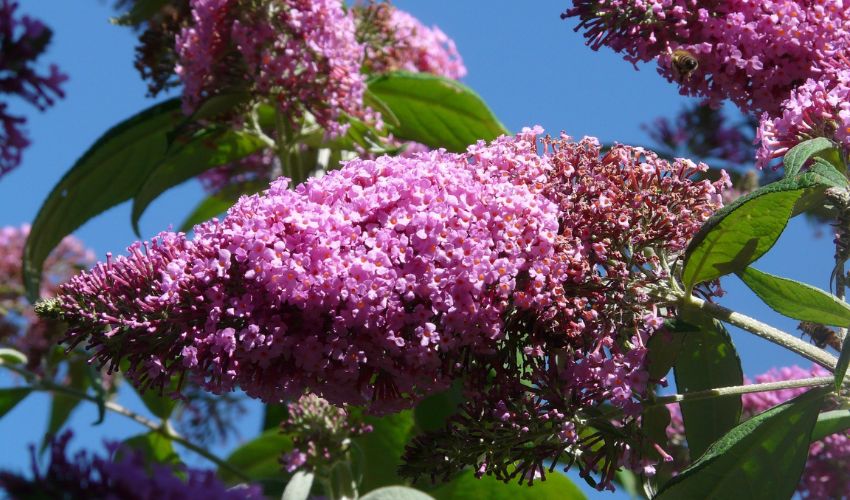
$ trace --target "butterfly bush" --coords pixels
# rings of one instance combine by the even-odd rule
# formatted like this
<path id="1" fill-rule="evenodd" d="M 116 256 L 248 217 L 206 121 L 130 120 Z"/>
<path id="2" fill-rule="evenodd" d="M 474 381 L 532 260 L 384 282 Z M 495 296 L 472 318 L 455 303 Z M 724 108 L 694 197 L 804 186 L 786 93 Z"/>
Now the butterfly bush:
<path id="1" fill-rule="evenodd" d="M 340 123 L 341 115 L 363 116 L 366 112 L 362 102 L 366 82 L 360 71 L 365 49 L 356 39 L 353 16 L 346 12 L 340 0 L 267 0 L 258 2 L 242 0 L 191 0 L 192 22 L 176 38 L 177 65 L 175 70 L 184 85 L 183 102 L 185 111 L 191 114 L 206 97 L 246 87 L 256 94 L 270 96 L 294 124 L 308 112 L 331 135 L 339 134 L 344 128 Z"/>
<path id="2" fill-rule="evenodd" d="M 615 471 L 620 465 L 644 472 L 666 452 L 641 439 L 637 418 L 650 381 L 646 366 L 647 342 L 667 317 L 675 315 L 670 301 L 654 292 L 669 285 L 671 267 L 704 221 L 721 205 L 721 192 L 728 180 L 695 182 L 692 178 L 708 167 L 685 160 L 667 161 L 642 148 L 618 145 L 605 153 L 594 137 L 579 141 L 565 136 L 541 139 L 545 167 L 544 194 L 558 205 L 559 230 L 553 257 L 547 259 L 543 274 L 529 273 L 529 278 L 551 288 L 551 303 L 533 305 L 530 312 L 511 310 L 505 335 L 492 355 L 479 355 L 466 381 L 467 404 L 446 430 L 420 436 L 406 451 L 403 473 L 411 477 L 447 478 L 471 465 L 479 476 L 491 474 L 502 480 L 532 481 L 554 468 L 560 458 L 578 465 L 584 478 L 601 489 L 608 487 Z M 622 418 L 616 422 L 592 420 L 603 407 L 620 410 Z M 469 152 L 499 163 L 505 155 L 492 155 L 493 148 L 480 143 Z M 530 136 L 519 150 L 533 156 L 537 146 Z M 521 290 L 514 292 L 514 303 L 523 306 L 528 298 Z M 495 144 L 510 151 L 518 146 L 503 138 Z"/>
<path id="3" fill-rule="evenodd" d="M 449 37 L 437 26 L 428 27 L 409 13 L 385 3 L 379 3 L 355 8 L 354 12 L 358 22 L 358 31 L 366 45 L 366 68 L 371 73 L 384 73 L 401 70 L 428 73 L 458 80 L 467 74 L 467 70 L 453 40 Z"/>
<path id="4" fill-rule="evenodd" d="M 21 264 L 24 246 L 30 230 L 29 225 L 9 226 L 0 228 L 0 344 L 17 349 L 27 355 L 29 367 L 35 369 L 39 364 L 44 354 L 62 338 L 62 326 L 53 320 L 37 317 L 25 296 Z M 40 297 L 53 297 L 57 292 L 59 286 L 81 270 L 87 268 L 94 263 L 94 255 L 77 239 L 69 236 L 63 239 L 44 262 L 40 293 Z"/>
<path id="5" fill-rule="evenodd" d="M 287 418 L 281 422 L 281 432 L 292 437 L 294 449 L 281 457 L 281 462 L 286 470 L 291 473 L 301 469 L 313 472 L 333 465 L 334 461 L 344 457 L 351 445 L 351 438 L 368 433 L 373 430 L 371 426 L 360 422 L 358 417 L 350 409 L 333 406 L 323 399 L 313 394 L 308 394 L 287 405 Z"/>
<path id="6" fill-rule="evenodd" d="M 661 74 L 671 81 L 679 81 L 681 93 L 705 98 L 716 104 L 728 98 L 746 112 L 776 114 L 780 112 L 781 104 L 800 83 L 832 71 L 834 58 L 850 48 L 850 14 L 842 0 L 748 2 L 727 0 L 704 2 L 693 0 L 573 0 L 572 5 L 562 16 L 579 18 L 578 30 L 583 30 L 590 46 L 595 49 L 606 46 L 623 53 L 626 60 L 635 63 L 656 60 Z M 697 59 L 698 67 L 692 75 L 683 75 L 674 69 L 673 54 L 677 50 L 687 51 Z"/>
<path id="7" fill-rule="evenodd" d="M 774 118 L 764 114 L 757 132 L 762 145 L 757 152 L 757 163 L 762 166 L 768 165 L 772 160 L 782 157 L 791 148 L 800 142 L 817 137 L 824 137 L 834 140 L 846 152 L 850 151 L 850 64 L 847 69 L 838 72 L 830 79 L 824 78 L 819 80 L 809 79 L 793 91 L 790 96 L 783 104 L 781 113 Z"/>
<path id="8" fill-rule="evenodd" d="M 409 406 L 422 395 L 446 387 L 469 354 L 491 351 L 504 330 L 504 314 L 512 302 L 529 309 L 549 303 L 544 284 L 558 226 L 556 206 L 540 194 L 541 185 L 513 180 L 543 176 L 542 161 L 525 134 L 514 139 L 521 152 L 504 146 L 505 138 L 490 149 L 482 145 L 464 156 L 437 151 L 404 158 L 351 161 L 343 168 L 289 190 L 286 178 L 275 181 L 265 193 L 243 198 L 224 217 L 195 227 L 193 240 L 180 233 L 163 232 L 150 243 L 132 245 L 127 256 L 112 258 L 65 284 L 53 306 L 69 324 L 67 343 L 73 346 L 87 339 L 95 359 L 116 369 L 121 358 L 129 360 L 129 374 L 140 386 L 163 385 L 172 374 L 187 372 L 214 393 L 241 387 L 250 395 L 273 403 L 311 390 L 335 404 L 369 405 L 374 412 Z"/>
<path id="9" fill-rule="evenodd" d="M 28 16 L 20 16 L 16 13 L 19 3 L 11 0 L 1 0 L 0 5 L 0 84 L 0 94 L 16 97 L 43 111 L 54 104 L 57 98 L 64 97 L 63 84 L 67 79 L 66 75 L 60 72 L 56 65 L 51 65 L 44 70 L 40 70 L 36 63 L 46 49 L 52 37 L 52 31 L 39 21 Z M 23 150 L 29 146 L 30 142 L 22 127 L 27 122 L 25 118 L 14 114 L 10 111 L 8 102 L 0 102 L 0 177 L 17 167 L 21 162 Z"/>
<path id="10" fill-rule="evenodd" d="M 4 491 L 12 498 L 84 498 L 146 500 L 162 498 L 202 498 L 214 500 L 264 499 L 259 487 L 245 485 L 229 488 L 218 479 L 213 471 L 146 463 L 142 453 L 115 443 L 106 443 L 106 456 L 90 455 L 84 451 L 71 455 L 67 449 L 73 434 L 69 431 L 51 440 L 49 451 L 49 465 L 44 469 L 39 468 L 35 449 L 31 446 L 32 464 L 32 478 L 0 470 L 0 491 Z"/>
<path id="11" fill-rule="evenodd" d="M 808 458 L 797 491 L 802 498 L 820 499 L 835 498 L 846 498 L 850 492 L 850 480 L 845 473 L 850 465 L 850 433 L 845 431 L 832 434 L 810 445 Z M 742 421 L 753 417 L 769 409 L 786 402 L 806 392 L 810 388 L 794 388 L 774 391 L 751 393 L 742 395 Z M 774 368 L 752 380 L 745 378 L 745 384 L 780 382 L 806 378 L 831 376 L 830 372 L 817 365 L 813 365 L 809 370 L 795 366 Z M 679 405 L 675 404 L 667 406 L 671 413 L 671 424 L 667 431 L 672 442 L 684 443 L 684 426 Z"/>

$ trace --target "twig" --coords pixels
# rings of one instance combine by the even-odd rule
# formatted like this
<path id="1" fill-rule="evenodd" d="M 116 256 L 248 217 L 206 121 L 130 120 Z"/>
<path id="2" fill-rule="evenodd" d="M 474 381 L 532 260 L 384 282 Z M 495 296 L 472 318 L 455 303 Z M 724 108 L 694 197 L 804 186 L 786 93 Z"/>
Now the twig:
<path id="1" fill-rule="evenodd" d="M 816 377 L 810 378 L 755 384 L 717 388 L 687 393 L 656 397 L 653 401 L 643 405 L 647 408 L 685 401 L 692 401 L 751 393 L 781 390 L 786 389 L 826 386 L 834 383 L 834 377 Z"/>

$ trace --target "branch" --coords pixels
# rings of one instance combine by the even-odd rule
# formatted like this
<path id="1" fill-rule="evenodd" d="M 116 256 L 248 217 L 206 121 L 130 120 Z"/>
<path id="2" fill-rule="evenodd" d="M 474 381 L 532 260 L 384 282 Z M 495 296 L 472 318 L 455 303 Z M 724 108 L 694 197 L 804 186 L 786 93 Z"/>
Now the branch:
<path id="1" fill-rule="evenodd" d="M 834 383 L 834 377 L 815 377 L 810 378 L 737 386 L 709 389 L 687 393 L 656 397 L 653 401 L 645 404 L 643 408 L 647 408 L 685 401 L 692 401 L 751 393 L 810 387 L 817 387 L 830 385 Z"/>
<path id="2" fill-rule="evenodd" d="M 696 297 L 690 296 L 682 300 L 683 305 L 698 309 L 724 322 L 738 327 L 792 351 L 812 361 L 833 372 L 837 362 L 837 358 L 823 350 L 802 340 L 797 337 L 745 315 L 711 302 L 705 301 Z"/>
<path id="3" fill-rule="evenodd" d="M 172 429 L 167 420 L 157 421 L 143 416 L 117 403 L 110 401 L 105 401 L 104 406 L 108 410 L 131 419 L 152 431 L 156 432 L 207 459 L 222 468 L 227 470 L 244 481 L 251 481 L 250 477 L 234 467 L 226 461 L 188 440 Z M 61 393 L 78 399 L 96 403 L 101 403 L 98 398 L 85 392 L 61 385 L 49 380 L 40 379 L 37 375 L 24 369 L 0 362 L 0 367 L 4 367 L 22 376 L 32 383 L 27 388 L 37 391 Z"/>

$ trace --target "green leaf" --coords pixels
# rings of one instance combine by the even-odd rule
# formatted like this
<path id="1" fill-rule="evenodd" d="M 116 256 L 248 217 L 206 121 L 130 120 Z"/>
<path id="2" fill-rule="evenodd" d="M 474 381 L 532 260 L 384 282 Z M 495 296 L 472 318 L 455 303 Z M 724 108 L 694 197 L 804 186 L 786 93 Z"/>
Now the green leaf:
<path id="1" fill-rule="evenodd" d="M 53 189 L 37 215 L 24 249 L 23 265 L 26 288 L 31 302 L 37 298 L 44 260 L 56 245 L 66 236 L 98 214 L 131 198 L 151 172 L 160 162 L 166 151 L 167 134 L 182 117 L 179 99 L 171 99 L 148 109 L 114 127 L 107 132 L 82 156 Z"/>
<path id="2" fill-rule="evenodd" d="M 306 500 L 310 495 L 314 479 L 314 474 L 309 472 L 297 471 L 287 484 L 282 496 L 282 500 Z"/>
<path id="3" fill-rule="evenodd" d="M 743 385 L 743 374 L 739 358 L 729 335 L 722 323 L 710 318 L 695 315 L 685 317 L 685 321 L 698 327 L 694 330 L 683 334 L 682 347 L 674 368 L 676 385 L 678 393 L 685 393 L 720 387 Z M 689 448 L 692 457 L 699 457 L 714 442 L 738 424 L 742 409 L 742 404 L 740 395 L 680 403 Z"/>
<path id="4" fill-rule="evenodd" d="M 255 439 L 237 448 L 227 459 L 228 463 L 254 480 L 266 484 L 275 483 L 279 484 L 281 491 L 289 476 L 283 470 L 278 458 L 285 453 L 292 450 L 292 441 L 290 437 L 283 435 L 276 429 L 270 429 Z M 224 468 L 219 468 L 217 474 L 224 481 L 231 484 L 239 483 L 243 480 Z"/>
<path id="5" fill-rule="evenodd" d="M 263 432 L 270 429 L 278 429 L 282 421 L 288 417 L 288 407 L 284 404 L 266 404 L 265 407 L 262 428 Z"/>
<path id="6" fill-rule="evenodd" d="M 820 200 L 823 190 L 836 184 L 818 172 L 807 172 L 794 178 L 787 178 L 770 184 L 739 198 L 719 211 L 706 222 L 692 240 L 686 252 L 682 280 L 688 289 L 701 282 L 712 280 L 724 275 L 740 271 L 766 253 L 774 244 L 784 230 L 789 219 Z"/>
<path id="7" fill-rule="evenodd" d="M 833 142 L 823 137 L 819 137 L 799 143 L 788 151 L 783 159 L 785 173 L 785 177 L 792 177 L 797 175 L 805 164 L 812 156 L 830 149 L 835 149 Z"/>
<path id="8" fill-rule="evenodd" d="M 110 21 L 114 24 L 126 26 L 137 26 L 149 20 L 161 9 L 169 3 L 169 0 L 136 0 L 128 13 L 117 18 L 112 18 Z"/>
<path id="9" fill-rule="evenodd" d="M 820 157 L 815 157 L 813 164 L 808 171 L 818 174 L 829 182 L 844 188 L 850 187 L 850 182 L 844 174 L 832 163 Z M 835 160 L 840 163 L 840 159 Z"/>
<path id="10" fill-rule="evenodd" d="M 533 486 L 520 485 L 515 481 L 507 483 L 498 480 L 491 476 L 487 476 L 477 479 L 472 471 L 466 471 L 455 479 L 431 491 L 431 495 L 438 500 L 470 499 L 507 500 L 577 500 L 586 498 L 579 488 L 564 475 L 557 471 L 547 472 L 545 481 L 535 480 Z"/>
<path id="11" fill-rule="evenodd" d="M 21 365 L 25 365 L 28 360 L 25 354 L 21 352 L 14 349 L 8 348 L 0 348 L 0 364 Z"/>
<path id="12" fill-rule="evenodd" d="M 704 498 L 746 498 L 750 500 L 771 500 L 791 497 L 795 490 L 807 458 L 811 435 L 826 389 L 813 389 L 789 402 L 770 409 L 738 425 L 717 442 L 698 460 L 679 475 L 670 480 L 658 494 L 656 500 Z"/>
<path id="13" fill-rule="evenodd" d="M 679 320 L 666 322 L 664 328 L 651 337 L 647 346 L 647 364 L 649 377 L 651 381 L 657 381 L 666 376 L 673 367 L 680 352 L 685 333 L 696 330 L 698 328 Z"/>
<path id="14" fill-rule="evenodd" d="M 640 478 L 633 472 L 626 469 L 619 469 L 615 474 L 614 481 L 619 487 L 633 499 L 643 498 L 643 496 Z"/>
<path id="15" fill-rule="evenodd" d="M 491 140 L 508 132 L 480 97 L 467 87 L 455 80 L 426 73 L 395 72 L 377 77 L 369 82 L 369 90 L 373 96 L 381 100 L 393 113 L 400 125 L 392 131 L 398 139 L 420 142 L 434 148 L 442 147 L 455 152 L 463 152 L 470 145 L 479 140 Z"/>
<path id="16" fill-rule="evenodd" d="M 414 410 L 415 421 L 417 426 L 420 431 L 435 431 L 444 428 L 449 418 L 456 413 L 463 400 L 461 383 L 455 383 L 447 390 L 430 396 L 421 401 Z"/>
<path id="17" fill-rule="evenodd" d="M 4 416 L 31 393 L 31 390 L 27 388 L 4 388 L 0 390 L 0 419 Z"/>
<path id="18" fill-rule="evenodd" d="M 378 487 L 402 484 L 408 483 L 397 474 L 397 469 L 401 462 L 401 457 L 407 444 L 414 432 L 414 416 L 412 411 L 407 410 L 379 418 L 370 416 L 364 418 L 365 423 L 373 426 L 373 431 L 353 439 L 355 460 L 362 460 L 358 469 L 364 471 L 360 486 L 362 491 L 369 491 Z"/>
<path id="19" fill-rule="evenodd" d="M 240 131 L 213 129 L 199 132 L 187 143 L 168 155 L 166 159 L 152 171 L 136 194 L 133 202 L 132 223 L 135 233 L 140 236 L 138 224 L 142 215 L 151 202 L 164 192 L 210 169 L 241 159 L 266 147 L 265 143 L 255 135 Z"/>
<path id="20" fill-rule="evenodd" d="M 850 410 L 844 409 L 840 410 L 836 410 L 820 413 L 812 433 L 811 440 L 813 442 L 818 441 L 830 435 L 850 429 Z"/>
<path id="21" fill-rule="evenodd" d="M 374 490 L 361 497 L 361 500 L 433 500 L 433 497 L 419 490 L 404 486 L 389 486 Z"/>
<path id="22" fill-rule="evenodd" d="M 177 401 L 168 396 L 168 389 L 164 390 L 162 396 L 158 390 L 150 389 L 139 395 L 145 406 L 152 414 L 161 419 L 165 420 L 169 418 L 177 404 Z"/>
<path id="23" fill-rule="evenodd" d="M 63 427 L 72 413 L 82 401 L 79 398 L 55 391 L 53 394 L 47 429 L 41 447 L 42 453 L 49 443 L 49 438 L 57 434 L 59 430 Z M 84 360 L 76 360 L 68 364 L 68 387 L 81 392 L 86 392 L 90 381 L 88 372 L 89 364 Z"/>
<path id="24" fill-rule="evenodd" d="M 174 449 L 172 441 L 159 432 L 154 431 L 134 436 L 124 441 L 123 444 L 141 452 L 145 458 L 147 462 L 161 464 L 176 466 L 182 463 L 179 456 Z"/>
<path id="25" fill-rule="evenodd" d="M 831 294 L 809 285 L 789 279 L 780 277 L 749 267 L 737 274 L 757 296 L 775 311 L 788 317 L 800 320 L 843 327 L 850 326 L 850 307 L 845 302 Z"/>
<path id="26" fill-rule="evenodd" d="M 223 189 L 217 193 L 204 199 L 182 223 L 179 230 L 183 232 L 188 232 L 197 224 L 201 223 L 220 215 L 227 211 L 239 198 L 242 194 L 253 194 L 269 186 L 263 183 L 254 182 L 230 186 Z"/>

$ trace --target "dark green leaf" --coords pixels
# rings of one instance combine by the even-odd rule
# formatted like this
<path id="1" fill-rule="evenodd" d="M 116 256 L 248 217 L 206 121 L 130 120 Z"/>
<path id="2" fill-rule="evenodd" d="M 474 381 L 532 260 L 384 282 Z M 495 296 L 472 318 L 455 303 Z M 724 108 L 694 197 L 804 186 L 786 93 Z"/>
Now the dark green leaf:
<path id="1" fill-rule="evenodd" d="M 788 151 L 783 160 L 785 172 L 785 177 L 792 177 L 798 174 L 809 159 L 816 154 L 835 148 L 834 144 L 829 140 L 823 137 L 819 137 L 799 143 Z"/>
<path id="2" fill-rule="evenodd" d="M 166 151 L 166 135 L 182 116 L 179 99 L 173 99 L 152 107 L 121 123 L 107 132 L 82 156 L 53 189 L 42 206 L 34 222 L 24 250 L 23 264 L 26 287 L 29 298 L 33 301 L 37 298 L 44 260 L 56 245 L 67 235 L 98 214 L 131 198 L 142 184 L 154 167 L 158 165 Z"/>
<path id="3" fill-rule="evenodd" d="M 682 342 L 686 332 L 694 331 L 697 328 L 680 320 L 666 322 L 664 328 L 651 337 L 647 347 L 647 364 L 650 381 L 658 381 L 667 375 L 674 365 L 681 349 Z"/>
<path id="4" fill-rule="evenodd" d="M 450 389 L 433 395 L 426 398 L 418 404 L 414 411 L 416 424 L 420 431 L 435 431 L 444 428 L 449 417 L 456 413 L 458 408 L 463 401 L 462 388 L 460 383 L 455 383 Z"/>
<path id="5" fill-rule="evenodd" d="M 477 479 L 472 471 L 467 471 L 453 480 L 429 492 L 436 500 L 473 499 L 504 500 L 577 500 L 586 498 L 579 488 L 565 476 L 557 471 L 547 473 L 545 481 L 535 480 L 533 486 L 520 485 L 515 481 L 505 483 L 496 479 L 491 476 L 487 476 Z"/>
<path id="6" fill-rule="evenodd" d="M 268 187 L 268 185 L 263 183 L 246 183 L 226 187 L 214 195 L 205 198 L 183 222 L 180 227 L 180 231 L 187 232 L 191 230 L 195 225 L 220 215 L 227 211 L 239 198 L 242 194 L 252 194 Z"/>
<path id="7" fill-rule="evenodd" d="M 177 401 L 169 396 L 169 389 L 167 387 L 161 395 L 159 390 L 151 389 L 146 390 L 144 393 L 139 395 L 145 406 L 152 414 L 159 418 L 164 420 L 170 417 L 177 403 Z"/>
<path id="8" fill-rule="evenodd" d="M 760 257 L 771 248 L 784 230 L 789 218 L 818 202 L 824 189 L 836 185 L 818 172 L 807 172 L 794 178 L 788 178 L 772 183 L 736 200 L 719 211 L 706 222 L 692 240 L 686 252 L 682 278 L 688 289 L 699 283 L 742 270 Z"/>
<path id="9" fill-rule="evenodd" d="M 106 391 L 104 387 L 101 372 L 92 365 L 87 363 L 87 371 L 89 380 L 89 384 L 95 392 L 95 404 L 97 405 L 98 413 L 98 418 L 92 425 L 100 425 L 105 420 L 106 406 Z"/>
<path id="10" fill-rule="evenodd" d="M 722 323 L 712 319 L 695 315 L 685 317 L 685 321 L 699 328 L 683 334 L 682 347 L 674 368 L 677 392 L 684 393 L 743 384 L 743 374 L 739 358 L 729 335 Z M 698 457 L 714 442 L 738 424 L 742 409 L 741 396 L 724 397 L 680 403 L 688 444 L 692 457 Z"/>
<path id="11" fill-rule="evenodd" d="M 152 431 L 147 433 L 138 435 L 125 440 L 123 444 L 141 452 L 144 456 L 147 462 L 161 464 L 172 465 L 174 466 L 182 464 L 180 458 L 174 449 L 172 441 L 167 438 L 159 432 Z"/>
<path id="12" fill-rule="evenodd" d="M 642 442 L 642 456 L 650 458 L 657 463 L 655 476 L 649 477 L 643 476 L 644 481 L 656 491 L 671 478 L 675 470 L 673 466 L 664 462 L 664 457 L 655 449 L 654 443 L 667 443 L 667 429 L 671 421 L 670 412 L 666 406 L 654 406 L 646 409 L 641 416 L 641 426 L 642 434 L 645 438 Z"/>
<path id="13" fill-rule="evenodd" d="M 820 440 L 830 435 L 850 429 L 850 410 L 845 409 L 829 411 L 819 414 L 811 438 L 812 442 Z"/>
<path id="14" fill-rule="evenodd" d="M 850 187 L 850 182 L 844 174 L 840 171 L 830 162 L 819 157 L 815 157 L 813 165 L 810 167 L 809 171 L 817 174 L 826 179 L 828 183 L 837 185 L 837 186 L 845 188 Z"/>
<path id="15" fill-rule="evenodd" d="M 751 266 L 738 274 L 751 290 L 769 306 L 781 314 L 795 319 L 829 325 L 844 327 L 850 326 L 850 307 L 843 301 L 831 294 L 806 284 L 760 271 Z"/>
<path id="16" fill-rule="evenodd" d="M 186 181 L 208 170 L 243 158 L 266 147 L 265 143 L 254 135 L 245 132 L 229 130 L 214 129 L 200 132 L 187 143 L 168 155 L 166 159 L 152 171 L 134 197 L 132 213 L 132 224 L 136 234 L 140 235 L 138 224 L 140 218 L 150 203 L 165 191 Z"/>
<path id="17" fill-rule="evenodd" d="M 731 498 L 746 498 L 750 500 L 770 500 L 790 498 L 795 490 L 807 458 L 811 435 L 826 389 L 813 389 L 789 402 L 770 409 L 738 425 L 717 442 L 695 463 L 667 483 L 656 498 L 660 500 L 704 498 L 720 499 Z"/>
<path id="18" fill-rule="evenodd" d="M 310 495 L 314 479 L 314 474 L 309 472 L 297 471 L 288 482 L 280 500 L 306 500 Z"/>
<path id="19" fill-rule="evenodd" d="M 398 139 L 420 142 L 434 148 L 442 147 L 460 153 L 478 140 L 491 140 L 508 132 L 480 97 L 467 87 L 455 80 L 426 73 L 414 73 L 398 72 L 379 76 L 369 82 L 369 91 L 391 110 L 400 124 L 393 132 Z"/>
<path id="20" fill-rule="evenodd" d="M 364 471 L 360 487 L 362 491 L 367 491 L 384 486 L 403 484 L 408 483 L 397 474 L 397 468 L 401 463 L 401 459 L 404 449 L 414 432 L 414 417 L 412 411 L 408 410 L 402 412 L 381 417 L 365 417 L 365 422 L 373 427 L 373 431 L 353 439 L 354 445 L 354 458 L 362 460 L 358 469 Z"/>
<path id="21" fill-rule="evenodd" d="M 239 447 L 227 458 L 227 462 L 238 470 L 249 476 L 252 480 L 267 483 L 279 483 L 281 492 L 290 475 L 284 472 L 279 460 L 282 455 L 292 450 L 292 441 L 290 437 L 283 435 L 276 429 L 270 429 L 255 439 Z M 218 468 L 218 476 L 227 483 L 238 483 L 243 480 L 226 469 Z"/>
<path id="22" fill-rule="evenodd" d="M 361 497 L 361 500 L 433 500 L 433 497 L 419 490 L 404 486 L 389 486 L 374 490 Z"/>
<path id="23" fill-rule="evenodd" d="M 150 20 L 160 9 L 168 4 L 170 0 L 136 0 L 132 5 L 132 7 L 128 13 L 117 18 L 110 19 L 115 24 L 129 26 L 137 26 Z"/>
<path id="24" fill-rule="evenodd" d="M 628 494 L 631 499 L 643 498 L 641 483 L 640 478 L 632 471 L 625 469 L 620 469 L 615 473 L 614 481 L 618 486 L 621 489 Z"/>
<path id="25" fill-rule="evenodd" d="M 267 404 L 265 407 L 262 428 L 263 432 L 270 429 L 277 429 L 282 421 L 288 417 L 288 407 L 284 404 Z"/>
<path id="26" fill-rule="evenodd" d="M 13 408 L 30 394 L 31 390 L 27 388 L 4 388 L 0 390 L 0 419 L 13 409 Z"/>

